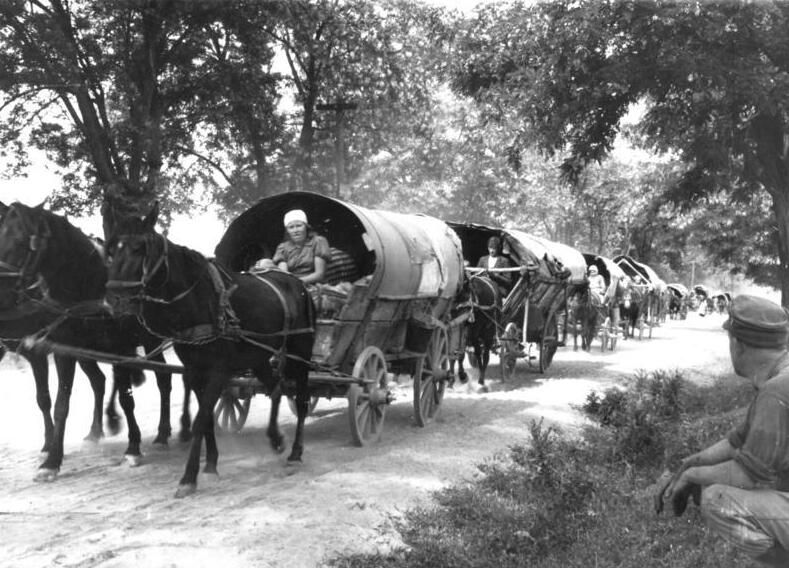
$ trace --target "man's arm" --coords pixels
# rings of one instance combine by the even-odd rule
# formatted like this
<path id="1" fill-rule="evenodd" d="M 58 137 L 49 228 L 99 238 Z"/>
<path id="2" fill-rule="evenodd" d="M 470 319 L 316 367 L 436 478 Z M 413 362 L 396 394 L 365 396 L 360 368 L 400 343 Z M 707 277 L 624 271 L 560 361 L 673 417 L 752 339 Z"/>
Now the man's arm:
<path id="1" fill-rule="evenodd" d="M 720 484 L 747 489 L 755 488 L 756 484 L 741 465 L 732 459 L 715 465 L 691 467 L 684 471 L 681 477 L 687 483 L 695 483 L 702 486 L 706 486 L 714 484 Z"/>

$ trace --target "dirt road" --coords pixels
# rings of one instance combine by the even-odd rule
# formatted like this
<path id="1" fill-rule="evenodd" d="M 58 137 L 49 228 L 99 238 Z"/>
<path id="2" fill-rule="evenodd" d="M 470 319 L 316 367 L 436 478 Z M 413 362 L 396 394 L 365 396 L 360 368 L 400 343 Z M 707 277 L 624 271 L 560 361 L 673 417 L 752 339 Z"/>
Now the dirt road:
<path id="1" fill-rule="evenodd" d="M 305 464 L 295 471 L 284 466 L 285 455 L 274 455 L 263 433 L 269 404 L 264 396 L 254 397 L 248 423 L 239 435 L 223 435 L 219 440 L 219 478 L 200 475 L 197 495 L 181 500 L 172 498 L 186 460 L 186 446 L 172 440 L 169 450 L 152 449 L 158 412 L 157 391 L 152 377 L 134 393 L 146 452 L 141 467 L 131 468 L 121 462 L 126 432 L 95 445 L 81 441 L 89 426 L 90 393 L 86 378 L 77 376 L 66 439 L 66 457 L 58 480 L 44 485 L 31 481 L 42 456 L 37 452 L 43 441 L 43 429 L 36 405 L 31 372 L 24 364 L 4 360 L 0 370 L 0 565 L 12 567 L 119 567 L 132 566 L 311 567 L 340 552 L 382 550 L 398 541 L 391 519 L 413 504 L 428 499 L 431 491 L 474 473 L 476 463 L 516 442 L 527 440 L 527 423 L 541 417 L 570 431 L 584 420 L 572 406 L 580 404 L 590 390 L 600 391 L 638 370 L 685 368 L 686 376 L 702 382 L 730 372 L 722 317 L 690 315 L 686 321 L 671 321 L 656 329 L 651 340 L 620 342 L 616 352 L 572 352 L 572 347 L 560 349 L 545 376 L 521 361 L 511 382 L 490 381 L 490 392 L 481 395 L 463 385 L 447 393 L 440 419 L 423 429 L 413 425 L 410 384 L 399 385 L 397 401 L 388 409 L 383 441 L 371 447 L 357 448 L 351 444 L 345 400 L 322 400 L 306 427 Z M 286 407 L 282 419 L 285 436 L 292 436 L 294 421 Z M 173 392 L 174 430 L 180 413 L 180 387 Z M 495 364 L 488 374 L 499 377 Z"/>

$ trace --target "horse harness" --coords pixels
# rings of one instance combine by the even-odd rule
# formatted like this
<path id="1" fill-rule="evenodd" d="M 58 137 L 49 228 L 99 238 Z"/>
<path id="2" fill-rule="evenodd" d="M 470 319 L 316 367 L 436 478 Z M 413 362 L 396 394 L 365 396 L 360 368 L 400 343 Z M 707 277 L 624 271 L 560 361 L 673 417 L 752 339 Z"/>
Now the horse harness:
<path id="1" fill-rule="evenodd" d="M 222 267 L 211 260 L 206 260 L 206 269 L 217 297 L 218 311 L 216 319 L 213 323 L 201 324 L 181 330 L 174 336 L 165 336 L 150 328 L 142 314 L 138 314 L 139 323 L 151 334 L 163 340 L 162 348 L 167 342 L 195 345 L 205 344 L 221 339 L 246 342 L 271 353 L 277 361 L 276 365 L 281 374 L 287 357 L 309 363 L 306 359 L 288 354 L 285 340 L 278 349 L 262 342 L 274 338 L 307 333 L 314 333 L 314 327 L 294 328 L 294 316 L 283 293 L 269 280 L 260 276 L 266 272 L 250 273 L 258 280 L 264 283 L 273 291 L 279 302 L 284 314 L 284 328 L 278 332 L 261 333 L 243 329 L 230 300 L 238 285 L 233 283 L 231 275 Z M 200 281 L 199 276 L 192 285 L 172 298 L 166 299 L 149 295 L 146 291 L 155 275 L 162 269 L 166 270 L 165 279 L 169 276 L 168 241 L 166 237 L 156 234 L 162 241 L 162 252 L 149 268 L 149 262 L 143 262 L 143 272 L 140 281 L 128 281 L 110 280 L 107 284 L 107 288 L 126 289 L 138 288 L 139 292 L 132 298 L 139 301 L 169 305 L 181 300 L 194 291 Z M 146 238 L 146 261 L 148 250 Z"/>

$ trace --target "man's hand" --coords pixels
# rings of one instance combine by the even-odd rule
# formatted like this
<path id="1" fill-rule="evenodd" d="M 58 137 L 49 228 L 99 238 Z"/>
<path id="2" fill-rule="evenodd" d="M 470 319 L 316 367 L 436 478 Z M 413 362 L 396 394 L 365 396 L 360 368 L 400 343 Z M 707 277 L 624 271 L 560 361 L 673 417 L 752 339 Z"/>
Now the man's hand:
<path id="1" fill-rule="evenodd" d="M 678 508 L 674 504 L 673 494 L 681 487 L 689 483 L 683 480 L 683 473 L 688 469 L 698 464 L 699 460 L 696 453 L 682 460 L 679 468 L 673 474 L 666 469 L 657 482 L 659 488 L 653 499 L 653 504 L 656 514 L 660 514 L 663 510 L 664 506 L 664 499 L 668 498 L 672 503 L 676 516 L 681 515 L 687 504 L 687 494 L 684 498 L 684 504 L 681 508 L 681 512 L 677 513 Z M 700 486 L 698 486 L 698 495 L 694 489 L 692 495 L 696 504 L 700 504 Z"/>
<path id="2" fill-rule="evenodd" d="M 668 484 L 664 485 L 660 494 L 660 502 L 655 501 L 656 511 L 659 514 L 663 508 L 663 503 L 665 499 L 671 502 L 673 511 L 675 516 L 681 516 L 686 509 L 689 498 L 693 498 L 694 503 L 699 506 L 701 502 L 701 486 L 696 483 L 689 481 L 683 471 L 674 474 Z"/>

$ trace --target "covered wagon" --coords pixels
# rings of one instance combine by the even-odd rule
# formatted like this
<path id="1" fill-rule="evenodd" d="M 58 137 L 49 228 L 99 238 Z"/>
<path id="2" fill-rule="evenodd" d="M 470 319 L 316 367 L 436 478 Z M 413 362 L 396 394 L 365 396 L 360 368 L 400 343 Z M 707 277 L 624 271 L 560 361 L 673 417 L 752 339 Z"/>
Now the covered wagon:
<path id="1" fill-rule="evenodd" d="M 259 259 L 272 256 L 277 246 L 284 238 L 283 215 L 291 209 L 300 209 L 305 212 L 313 230 L 327 239 L 331 248 L 326 281 L 312 289 L 317 312 L 316 334 L 310 376 L 311 394 L 315 397 L 347 396 L 351 431 L 355 442 L 360 445 L 378 439 L 382 431 L 386 407 L 392 400 L 390 373 L 407 374 L 413 376 L 413 401 L 416 422 L 422 427 L 438 414 L 450 374 L 451 344 L 457 345 L 461 319 L 453 312 L 464 277 L 461 241 L 448 225 L 433 217 L 370 209 L 314 193 L 290 192 L 263 199 L 236 218 L 230 225 L 215 250 L 217 261 L 235 271 L 252 271 Z M 246 397 L 252 396 L 249 390 L 237 389 L 229 398 Z"/>
<path id="2" fill-rule="evenodd" d="M 558 346 L 564 343 L 566 336 L 566 306 L 568 296 L 585 282 L 585 262 L 580 252 L 568 246 L 526 233 L 516 229 L 504 229 L 477 224 L 449 222 L 450 226 L 456 231 L 463 245 L 463 253 L 471 271 L 486 252 L 488 239 L 495 235 L 502 242 L 502 254 L 509 259 L 513 268 L 497 270 L 509 272 L 512 276 L 511 285 L 502 302 L 499 333 L 501 367 L 506 377 L 511 374 L 518 358 L 525 357 L 529 363 L 536 358 L 539 370 L 544 373 L 550 365 Z"/>

